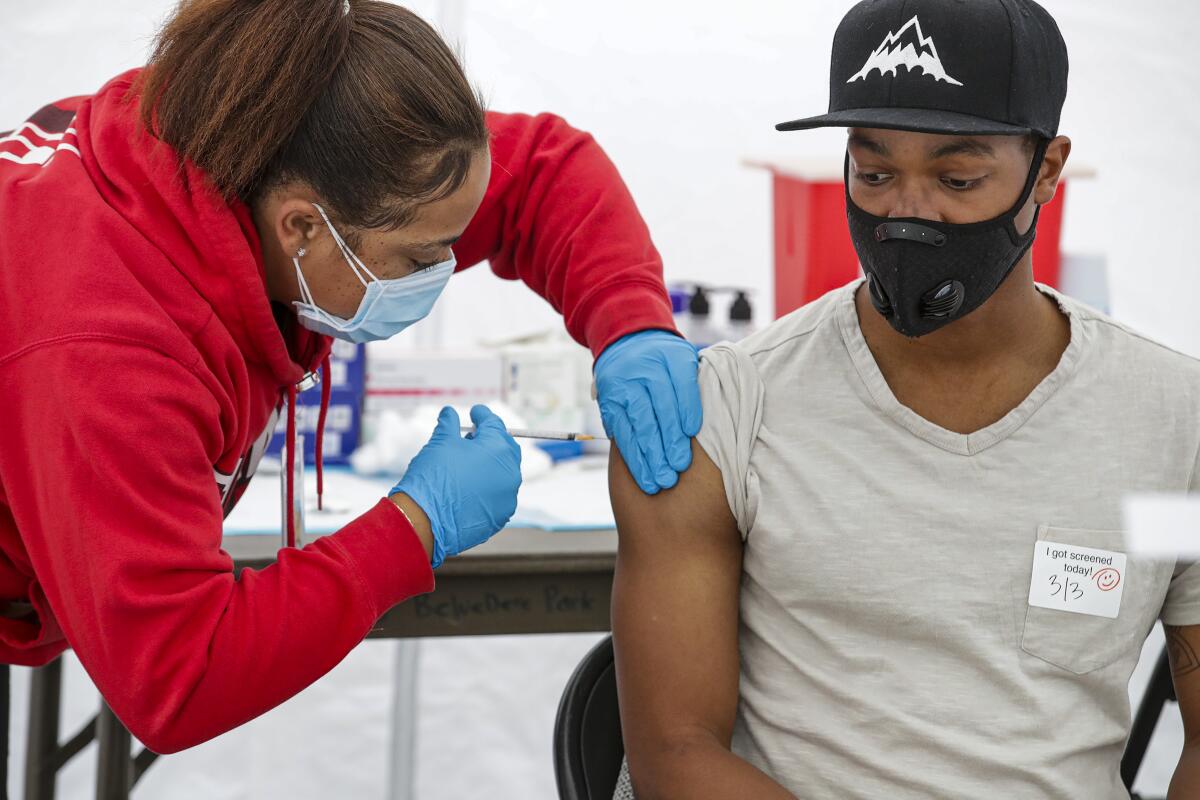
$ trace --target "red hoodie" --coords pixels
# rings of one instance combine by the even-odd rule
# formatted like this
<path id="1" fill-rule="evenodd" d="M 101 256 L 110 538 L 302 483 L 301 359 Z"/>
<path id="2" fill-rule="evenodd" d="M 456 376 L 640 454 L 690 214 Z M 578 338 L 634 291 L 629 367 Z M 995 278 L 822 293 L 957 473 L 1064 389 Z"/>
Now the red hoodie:
<path id="1" fill-rule="evenodd" d="M 242 724 L 294 695 L 336 665 L 389 607 L 434 586 L 424 549 L 399 510 L 386 499 L 338 532 L 301 549 L 282 550 L 275 565 L 235 577 L 231 557 L 221 549 L 222 521 L 245 487 L 275 424 L 282 394 L 322 360 L 330 342 L 288 321 L 282 331 L 268 300 L 257 236 L 245 205 L 224 203 L 192 164 L 180 173 L 172 150 L 140 127 L 136 103 L 127 98 L 136 71 L 115 78 L 95 95 L 49 105 L 0 142 L 0 453 L 0 662 L 40 666 L 71 646 L 111 707 L 143 744 L 162 754 L 187 748 Z M 597 144 L 556 117 L 488 114 L 495 168 L 482 207 L 455 249 L 462 267 L 487 259 L 502 278 L 520 278 L 562 312 L 572 335 L 597 353 L 621 335 L 646 328 L 673 329 L 658 256 L 625 185 Z"/>

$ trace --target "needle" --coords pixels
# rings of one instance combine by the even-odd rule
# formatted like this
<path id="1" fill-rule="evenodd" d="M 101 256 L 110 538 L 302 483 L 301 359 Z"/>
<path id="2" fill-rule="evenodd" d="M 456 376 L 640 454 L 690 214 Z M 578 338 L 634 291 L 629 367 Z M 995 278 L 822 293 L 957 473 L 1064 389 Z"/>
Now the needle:
<path id="1" fill-rule="evenodd" d="M 509 435 L 515 438 L 524 438 L 567 441 L 583 441 L 606 440 L 608 437 L 590 435 L 581 433 L 534 430 L 524 429 L 508 429 Z M 463 426 L 460 431 L 464 434 L 474 433 L 476 429 L 472 426 Z"/>

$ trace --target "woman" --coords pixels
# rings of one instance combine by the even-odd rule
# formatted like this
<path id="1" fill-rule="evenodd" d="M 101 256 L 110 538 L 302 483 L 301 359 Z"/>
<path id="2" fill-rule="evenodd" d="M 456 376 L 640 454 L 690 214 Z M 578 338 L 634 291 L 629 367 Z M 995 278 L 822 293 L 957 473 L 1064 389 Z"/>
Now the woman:
<path id="1" fill-rule="evenodd" d="M 500 421 L 482 407 L 472 411 L 478 435 L 464 439 L 450 410 L 392 495 L 340 531 L 302 549 L 286 549 L 273 567 L 235 577 L 221 546 L 222 521 L 250 479 L 286 396 L 326 359 L 332 335 L 359 342 L 388 337 L 426 315 L 454 268 L 487 260 L 501 277 L 521 279 L 563 312 L 570 333 L 597 353 L 597 386 L 605 422 L 650 492 L 669 485 L 689 463 L 687 441 L 700 427 L 694 350 L 673 332 L 657 254 L 622 182 L 594 141 L 555 118 L 485 113 L 452 54 L 430 27 L 401 7 L 369 0 L 190 0 L 165 24 L 148 67 L 118 76 L 94 95 L 48 105 L 0 144 L 0 419 L 0 663 L 40 665 L 72 647 L 118 717 L 153 751 L 177 752 L 237 726 L 287 699 L 335 666 L 391 605 L 434 587 L 431 567 L 502 529 L 516 505 L 519 452 Z"/>

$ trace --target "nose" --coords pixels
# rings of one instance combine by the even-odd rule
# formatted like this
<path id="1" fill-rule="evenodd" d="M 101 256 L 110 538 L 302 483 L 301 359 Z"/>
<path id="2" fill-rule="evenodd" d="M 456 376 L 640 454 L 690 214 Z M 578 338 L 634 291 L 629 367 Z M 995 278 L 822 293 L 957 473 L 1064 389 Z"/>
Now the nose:
<path id="1" fill-rule="evenodd" d="M 887 215 L 890 218 L 916 218 L 937 221 L 942 221 L 940 213 L 937 208 L 933 192 L 911 181 L 896 187 L 893 193 L 891 207 Z"/>

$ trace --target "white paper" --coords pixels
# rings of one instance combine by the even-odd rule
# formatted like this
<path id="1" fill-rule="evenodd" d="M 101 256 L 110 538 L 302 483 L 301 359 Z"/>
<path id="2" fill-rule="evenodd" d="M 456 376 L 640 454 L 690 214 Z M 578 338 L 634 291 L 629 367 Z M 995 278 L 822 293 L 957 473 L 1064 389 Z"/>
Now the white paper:
<path id="1" fill-rule="evenodd" d="M 1126 554 L 1117 552 L 1040 540 L 1035 547 L 1029 599 L 1030 605 L 1059 611 L 1112 618 L 1118 617 L 1126 570 Z"/>

